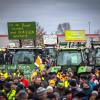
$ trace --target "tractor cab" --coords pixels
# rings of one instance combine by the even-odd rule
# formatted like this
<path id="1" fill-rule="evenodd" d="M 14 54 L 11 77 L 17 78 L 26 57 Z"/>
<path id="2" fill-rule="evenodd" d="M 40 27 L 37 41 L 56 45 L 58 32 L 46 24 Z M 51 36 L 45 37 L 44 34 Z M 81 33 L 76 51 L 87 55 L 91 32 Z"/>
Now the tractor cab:
<path id="1" fill-rule="evenodd" d="M 17 64 L 30 64 L 34 63 L 34 58 L 35 60 L 36 56 L 42 53 L 42 48 L 8 48 L 8 53 L 9 51 L 10 55 L 14 56 L 12 58 L 12 64 L 16 65 Z"/>
<path id="2" fill-rule="evenodd" d="M 80 66 L 83 61 L 82 54 L 82 49 L 72 48 L 66 48 L 64 49 L 59 49 L 58 51 L 57 60 L 57 64 L 58 66 L 62 66 L 66 68 L 70 67 L 74 67 L 76 69 L 77 66 Z"/>
<path id="3" fill-rule="evenodd" d="M 45 46 L 46 55 L 48 55 L 52 57 L 52 58 L 56 58 L 57 49 L 55 47 L 51 46 L 47 46 L 46 48 Z"/>
<path id="4" fill-rule="evenodd" d="M 96 56 L 95 54 L 96 62 L 96 66 L 99 66 L 100 68 L 100 48 L 96 48 Z"/>

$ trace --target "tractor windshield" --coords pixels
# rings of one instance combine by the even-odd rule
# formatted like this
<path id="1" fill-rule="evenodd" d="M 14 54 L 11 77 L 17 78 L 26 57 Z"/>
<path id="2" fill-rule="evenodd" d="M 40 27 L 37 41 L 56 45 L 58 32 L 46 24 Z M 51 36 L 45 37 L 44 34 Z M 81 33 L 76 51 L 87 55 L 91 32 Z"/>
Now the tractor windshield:
<path id="1" fill-rule="evenodd" d="M 96 65 L 100 65 L 100 48 L 97 49 L 96 58 Z"/>
<path id="2" fill-rule="evenodd" d="M 66 66 L 64 65 L 69 66 L 75 66 L 80 65 L 80 64 L 82 61 L 81 52 L 77 51 L 73 51 L 69 50 L 70 51 L 65 50 L 67 51 L 60 51 L 57 58 L 57 65 Z"/>
<path id="3" fill-rule="evenodd" d="M 13 60 L 13 64 L 32 64 L 34 61 L 34 53 L 33 52 L 25 51 L 19 51 L 14 55 Z"/>

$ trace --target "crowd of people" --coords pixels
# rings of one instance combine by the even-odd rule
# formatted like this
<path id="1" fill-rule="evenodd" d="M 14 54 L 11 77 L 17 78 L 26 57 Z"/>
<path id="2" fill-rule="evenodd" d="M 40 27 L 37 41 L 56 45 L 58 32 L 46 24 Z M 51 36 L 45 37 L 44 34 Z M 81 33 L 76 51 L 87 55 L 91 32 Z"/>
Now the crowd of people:
<path id="1" fill-rule="evenodd" d="M 57 72 L 50 72 L 50 67 L 48 68 L 46 68 L 42 71 L 36 70 L 35 74 L 31 77 L 31 81 L 28 81 L 24 76 L 22 72 L 21 73 L 17 71 L 16 75 L 13 75 L 6 73 L 6 75 L 3 74 L 6 72 L 0 72 L 0 100 L 100 100 L 100 71 L 99 69 L 97 73 L 94 72 L 96 71 L 92 71 L 89 73 L 82 74 L 78 75 L 71 69 L 66 70 L 62 68 Z M 8 77 L 5 77 L 6 76 Z"/>
<path id="2" fill-rule="evenodd" d="M 12 64 L 12 60 L 13 56 L 8 50 L 3 50 L 5 51 L 0 51 L 0 64 Z"/>
<path id="3" fill-rule="evenodd" d="M 42 67 L 37 67 L 37 69 L 35 70 L 30 78 L 30 80 L 27 80 L 23 72 L 17 69 L 14 74 L 10 72 L 10 73 L 3 71 L 0 70 L 0 100 L 100 100 L 100 69 L 96 70 L 92 70 L 91 72 L 85 73 L 87 72 L 79 74 L 70 68 L 67 69 L 63 68 L 54 72 L 49 71 L 55 66 L 50 59 L 50 57 L 47 58 L 49 59 L 44 60 L 45 62 L 45 67 L 41 70 Z M 7 58 L 9 58 L 8 56 Z"/>

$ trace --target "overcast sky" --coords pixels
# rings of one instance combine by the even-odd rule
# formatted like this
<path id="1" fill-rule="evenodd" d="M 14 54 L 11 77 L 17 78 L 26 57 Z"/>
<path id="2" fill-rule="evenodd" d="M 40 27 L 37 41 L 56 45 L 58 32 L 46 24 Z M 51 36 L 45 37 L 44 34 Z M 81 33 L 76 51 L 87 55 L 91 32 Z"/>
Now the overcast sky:
<path id="1" fill-rule="evenodd" d="M 61 23 L 65 22 L 69 22 L 71 26 L 71 29 L 85 29 L 88 34 L 89 27 L 88 23 L 90 20 L 91 24 L 91 33 L 93 33 L 98 29 L 100 29 L 100 0 L 0 0 L 0 34 L 7 34 L 7 22 L 14 21 L 34 21 L 39 22 L 40 25 L 44 28 L 47 33 L 55 32 L 57 29 L 58 24 Z"/>

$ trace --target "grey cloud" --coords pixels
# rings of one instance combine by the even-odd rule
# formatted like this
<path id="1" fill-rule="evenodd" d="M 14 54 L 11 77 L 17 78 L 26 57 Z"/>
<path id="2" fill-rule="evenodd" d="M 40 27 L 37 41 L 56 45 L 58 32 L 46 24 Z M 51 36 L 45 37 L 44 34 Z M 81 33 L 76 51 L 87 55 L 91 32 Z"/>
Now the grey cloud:
<path id="1" fill-rule="evenodd" d="M 6 23 L 9 21 L 33 21 L 33 20 L 38 22 L 42 25 L 40 26 L 44 26 L 45 30 L 49 33 L 56 30 L 58 24 L 64 22 L 70 22 L 72 27 L 72 29 L 81 29 L 83 28 L 87 30 L 88 33 L 88 21 L 91 21 L 91 27 L 92 27 L 91 31 L 93 34 L 94 30 L 95 30 L 100 28 L 100 20 L 99 22 L 100 14 L 100 0 L 0 0 L 0 34 L 7 34 L 7 28 Z"/>

